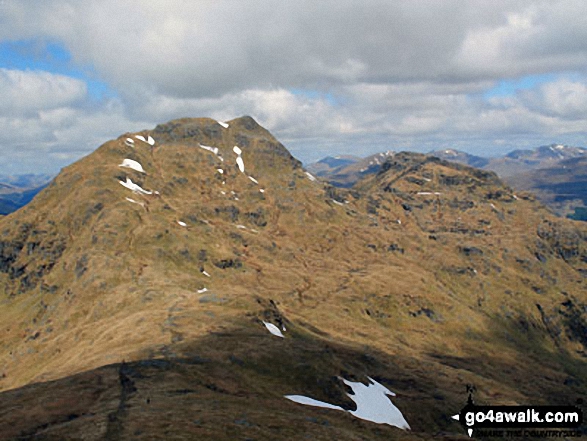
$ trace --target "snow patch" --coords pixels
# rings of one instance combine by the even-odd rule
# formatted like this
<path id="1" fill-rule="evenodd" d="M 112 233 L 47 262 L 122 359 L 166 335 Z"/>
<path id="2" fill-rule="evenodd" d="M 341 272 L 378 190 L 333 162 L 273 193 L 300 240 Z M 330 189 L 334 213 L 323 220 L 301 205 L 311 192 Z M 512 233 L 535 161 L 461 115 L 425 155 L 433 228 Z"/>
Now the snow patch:
<path id="1" fill-rule="evenodd" d="M 259 184 L 257 180 L 251 176 L 248 176 L 249 179 L 256 184 Z"/>
<path id="2" fill-rule="evenodd" d="M 148 195 L 152 194 L 152 192 L 151 191 L 147 191 L 142 188 L 138 185 L 132 182 L 131 178 L 127 178 L 126 181 L 127 182 L 119 181 L 120 184 L 134 192 L 143 194 Z"/>
<path id="3" fill-rule="evenodd" d="M 140 205 L 140 206 L 144 207 L 144 203 L 136 201 L 136 200 L 126 197 L 125 199 L 130 202 L 136 204 Z"/>
<path id="4" fill-rule="evenodd" d="M 199 144 L 200 148 L 204 149 L 213 153 L 217 156 L 219 151 L 217 147 L 212 147 Z"/>
<path id="5" fill-rule="evenodd" d="M 241 173 L 244 173 L 245 169 L 244 164 L 244 162 L 241 156 L 238 156 L 236 160 L 236 162 Z"/>
<path id="6" fill-rule="evenodd" d="M 352 389 L 353 394 L 346 394 L 357 404 L 357 410 L 347 412 L 358 418 L 380 424 L 387 424 L 405 430 L 410 430 L 410 427 L 400 410 L 389 400 L 388 396 L 396 396 L 393 392 L 371 378 L 367 377 L 370 383 L 367 386 L 359 382 L 353 382 L 340 378 L 344 383 Z M 330 404 L 299 395 L 286 395 L 285 398 L 301 404 L 345 411 L 341 407 Z"/>
<path id="7" fill-rule="evenodd" d="M 217 169 L 217 171 L 221 174 L 225 173 L 224 172 L 224 170 L 222 169 Z"/>
<path id="8" fill-rule="evenodd" d="M 206 288 L 201 289 L 197 290 L 197 293 L 200 294 L 207 292 L 209 290 Z"/>
<path id="9" fill-rule="evenodd" d="M 410 427 L 397 407 L 393 405 L 387 396 L 396 396 L 393 392 L 371 378 L 367 377 L 372 384 L 366 386 L 359 382 L 351 382 L 343 379 L 343 382 L 353 390 L 354 394 L 349 396 L 357 405 L 357 410 L 349 412 L 355 417 L 381 424 L 388 424 L 404 430 L 410 430 Z"/>
<path id="10" fill-rule="evenodd" d="M 312 174 L 306 171 L 305 173 L 309 179 L 313 182 L 316 182 L 317 180 Z"/>
<path id="11" fill-rule="evenodd" d="M 152 146 L 155 144 L 155 140 L 149 135 L 147 139 L 147 143 Z"/>
<path id="12" fill-rule="evenodd" d="M 208 277 L 211 277 L 209 273 L 207 271 L 203 270 L 202 269 L 202 274 Z"/>
<path id="13" fill-rule="evenodd" d="M 143 168 L 141 164 L 139 162 L 129 159 L 124 159 L 122 163 L 118 166 L 123 167 L 130 168 L 141 173 L 146 173 Z"/>
<path id="14" fill-rule="evenodd" d="M 124 142 L 125 144 L 126 145 L 130 147 L 134 147 L 134 140 L 133 140 L 130 138 L 126 138 Z"/>
<path id="15" fill-rule="evenodd" d="M 147 139 L 141 135 L 136 135 L 135 138 L 140 140 L 146 143 L 147 143 Z"/>
<path id="16" fill-rule="evenodd" d="M 242 151 L 239 147 L 235 145 L 233 148 L 233 152 L 236 154 L 237 154 L 236 162 L 238 167 L 242 174 L 245 170 L 244 162 L 241 156 L 242 152 Z"/>
<path id="17" fill-rule="evenodd" d="M 229 124 L 224 122 L 217 121 L 218 124 L 225 128 L 228 128 L 229 126 Z"/>
<path id="18" fill-rule="evenodd" d="M 284 336 L 279 328 L 271 323 L 270 323 L 263 321 L 264 324 L 270 333 L 278 337 L 284 338 Z"/>
<path id="19" fill-rule="evenodd" d="M 307 397 L 299 395 L 286 395 L 285 398 L 300 404 L 323 408 L 339 410 L 344 411 L 344 409 L 338 406 L 334 405 Z"/>
<path id="20" fill-rule="evenodd" d="M 186 223 L 181 221 L 177 221 L 178 224 L 183 227 L 187 227 L 187 224 Z"/>

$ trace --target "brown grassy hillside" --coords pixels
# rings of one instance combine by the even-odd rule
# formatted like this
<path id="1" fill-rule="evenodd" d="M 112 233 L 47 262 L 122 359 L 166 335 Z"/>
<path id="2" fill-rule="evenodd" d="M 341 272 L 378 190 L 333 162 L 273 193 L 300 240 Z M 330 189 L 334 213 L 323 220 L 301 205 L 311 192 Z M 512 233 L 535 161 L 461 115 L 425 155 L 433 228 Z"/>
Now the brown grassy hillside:
<path id="1" fill-rule="evenodd" d="M 479 402 L 501 403 L 564 404 L 586 392 L 587 320 L 587 230 L 584 224 L 556 218 L 529 196 L 515 195 L 494 174 L 418 154 L 400 153 L 387 159 L 378 174 L 366 178 L 351 190 L 336 189 L 308 178 L 301 165 L 280 143 L 248 116 L 231 121 L 227 129 L 210 119 L 181 119 L 139 134 L 154 139 L 154 146 L 136 139 L 133 147 L 124 144 L 128 133 L 103 145 L 94 153 L 65 169 L 29 206 L 0 220 L 0 322 L 3 326 L 0 359 L 0 430 L 8 440 L 20 435 L 41 439 L 331 439 L 428 439 L 433 436 L 460 437 L 463 429 L 449 417 L 464 405 L 466 384 L 476 384 Z M 370 375 L 398 394 L 394 400 L 412 427 L 412 432 L 358 420 L 345 413 L 302 406 L 283 399 L 284 394 L 301 394 L 348 407 L 350 403 L 337 376 L 364 381 Z M 269 335 L 261 320 L 286 327 L 285 340 Z M 128 177 L 152 195 L 134 194 L 119 183 Z M 146 174 L 118 166 L 126 158 L 140 162 Z M 237 168 L 235 145 L 242 150 L 245 173 Z M 200 146 L 218 148 L 218 156 Z"/>

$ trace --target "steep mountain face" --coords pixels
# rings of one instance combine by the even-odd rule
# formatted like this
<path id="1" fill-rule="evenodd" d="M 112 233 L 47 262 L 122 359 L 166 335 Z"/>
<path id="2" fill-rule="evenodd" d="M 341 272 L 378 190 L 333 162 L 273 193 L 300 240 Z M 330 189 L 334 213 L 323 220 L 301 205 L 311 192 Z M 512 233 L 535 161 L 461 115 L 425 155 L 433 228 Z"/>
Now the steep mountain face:
<path id="1" fill-rule="evenodd" d="M 242 439 L 399 439 L 466 438 L 461 426 L 450 418 L 466 403 L 465 384 L 476 384 L 478 403 L 566 404 L 587 392 L 587 291 L 587 230 L 582 224 L 555 217 L 529 196 L 514 194 L 495 174 L 419 154 L 398 153 L 385 158 L 377 173 L 365 177 L 352 189 L 334 188 L 315 179 L 275 138 L 248 116 L 222 124 L 210 119 L 181 119 L 107 142 L 94 153 L 67 168 L 30 205 L 0 220 L 0 321 L 3 326 L 0 356 L 0 439 Z M 284 395 L 302 395 L 352 411 L 357 410 L 342 379 L 369 384 L 368 376 L 396 394 L 392 399 L 412 430 L 357 419 L 351 412 L 305 406 L 286 399 Z"/>
<path id="2" fill-rule="evenodd" d="M 226 272 L 253 282 L 257 276 L 256 256 L 251 256 L 252 263 L 242 270 L 252 236 L 260 235 L 263 228 L 279 229 L 280 204 L 293 203 L 291 195 L 296 186 L 307 186 L 310 193 L 314 185 L 304 173 L 299 163 L 272 136 L 245 117 L 225 129 L 212 120 L 177 121 L 158 127 L 150 133 L 158 142 L 153 146 L 136 139 L 133 146 L 124 145 L 127 135 L 104 145 L 93 154 L 65 169 L 37 199 L 20 212 L 6 217 L 1 227 L 0 278 L 9 305 L 3 312 L 9 315 L 31 291 L 37 300 L 22 312 L 22 321 L 10 329 L 2 343 L 10 346 L 9 340 L 24 346 L 12 353 L 25 352 L 24 358 L 41 358 L 45 364 L 54 361 L 58 374 L 69 372 L 69 365 L 83 368 L 100 365 L 104 355 L 88 347 L 84 352 L 66 342 L 79 339 L 94 347 L 102 345 L 109 346 L 118 361 L 139 348 L 166 343 L 173 334 L 169 309 L 189 295 L 197 306 L 201 303 L 192 295 L 212 282 L 201 271 L 217 276 L 211 279 L 220 284 Z M 243 150 L 245 173 L 239 172 L 233 147 L 238 143 Z M 128 179 L 152 194 L 137 194 L 120 184 Z M 118 165 L 128 158 L 142 165 L 146 174 Z M 49 354 L 46 341 L 64 339 L 57 353 Z M 136 324 L 122 331 L 111 323 L 127 320 L 131 316 Z M 269 250 L 273 245 L 261 236 L 253 241 Z M 165 316 L 161 330 L 154 331 L 153 319 Z M 44 369 L 25 362 L 30 368 L 31 379 Z M 218 155 L 199 146 L 221 146 Z M 15 367 L 24 364 L 17 356 L 13 361 Z M 228 290 L 242 291 L 244 287 L 236 285 Z M 29 380 L 12 377 L 16 383 Z M 154 293 L 167 291 L 165 297 Z"/>

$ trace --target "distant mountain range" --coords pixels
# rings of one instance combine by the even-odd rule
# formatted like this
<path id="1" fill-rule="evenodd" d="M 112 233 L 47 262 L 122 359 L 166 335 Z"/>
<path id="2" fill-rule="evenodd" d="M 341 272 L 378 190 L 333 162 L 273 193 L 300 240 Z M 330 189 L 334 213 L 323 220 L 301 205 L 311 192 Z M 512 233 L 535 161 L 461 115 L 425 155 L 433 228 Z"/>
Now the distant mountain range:
<path id="1" fill-rule="evenodd" d="M 306 167 L 309 172 L 330 181 L 337 187 L 351 187 L 361 178 L 377 172 L 388 157 L 394 154 L 394 152 L 388 151 L 379 153 L 363 158 L 349 155 L 345 156 L 327 157 Z"/>
<path id="2" fill-rule="evenodd" d="M 0 195 L 3 187 L 9 188 L 24 189 L 29 189 L 39 187 L 46 184 L 48 182 L 54 177 L 54 175 L 46 174 L 30 174 L 8 175 L 4 175 L 0 174 Z"/>
<path id="3" fill-rule="evenodd" d="M 559 215 L 587 221 L 587 173 L 584 168 L 587 163 L 587 148 L 554 144 L 532 149 L 515 150 L 501 157 L 488 158 L 474 155 L 455 149 L 434 150 L 427 154 L 445 160 L 496 172 L 501 179 L 518 191 L 528 191 L 534 193 L 538 199 Z M 327 181 L 336 187 L 349 188 L 362 178 L 377 173 L 385 160 L 397 152 L 386 151 L 363 158 L 353 155 L 328 156 L 305 167 L 312 174 Z M 39 191 L 46 187 L 52 176 L 45 174 L 24 174 L 22 175 L 0 175 L 0 215 L 6 215 L 29 203 Z"/>
<path id="4" fill-rule="evenodd" d="M 486 158 L 453 149 L 431 151 L 428 155 L 437 157 L 444 160 L 463 164 L 473 167 L 496 172 L 501 179 L 518 191 L 529 191 L 535 194 L 538 199 L 560 215 L 587 221 L 587 173 L 584 168 L 587 163 L 587 148 L 554 144 L 533 149 L 513 151 L 501 157 Z M 308 166 L 307 168 L 337 187 L 349 188 L 365 176 L 379 171 L 380 165 L 376 160 L 382 156 L 393 156 L 396 152 L 386 152 L 363 158 L 346 156 L 344 161 L 338 162 L 329 157 Z"/>
<path id="5" fill-rule="evenodd" d="M 580 220 L 587 220 L 587 216 L 581 214 L 587 206 L 587 155 L 584 156 L 560 160 L 547 167 L 533 170 L 510 176 L 505 180 L 514 188 L 534 192 L 540 200 L 560 214 L 572 214 L 568 216 Z"/>
<path id="6" fill-rule="evenodd" d="M 458 150 L 450 149 L 440 150 L 430 152 L 429 154 L 448 161 L 461 163 L 467 165 L 478 168 L 484 168 L 490 161 L 490 159 L 469 154 Z"/>
<path id="7" fill-rule="evenodd" d="M 364 159 L 358 156 L 348 155 L 344 155 L 342 156 L 334 156 L 336 157 L 329 156 L 324 158 L 317 162 L 310 164 L 307 168 L 308 171 L 317 176 L 321 177 L 326 176 L 330 176 L 333 174 L 334 170 L 341 169 L 345 167 L 356 163 Z"/>
<path id="8" fill-rule="evenodd" d="M 44 189 L 52 178 L 52 175 L 42 174 L 24 174 L 22 175 L 0 175 L 0 215 L 6 215 L 13 212 L 27 204 L 43 189 Z"/>

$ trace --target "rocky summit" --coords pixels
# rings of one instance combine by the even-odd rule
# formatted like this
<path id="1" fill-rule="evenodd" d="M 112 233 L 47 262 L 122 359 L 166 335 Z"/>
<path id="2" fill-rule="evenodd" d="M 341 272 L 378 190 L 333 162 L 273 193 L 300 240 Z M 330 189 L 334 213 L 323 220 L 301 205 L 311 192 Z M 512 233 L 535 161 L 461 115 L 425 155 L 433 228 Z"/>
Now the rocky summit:
<path id="1" fill-rule="evenodd" d="M 267 131 L 248 116 L 223 123 L 208 118 L 175 120 L 141 132 L 124 134 L 64 170 L 30 204 L 0 220 L 0 440 L 306 439 L 327 440 L 470 439 L 460 424 L 451 418 L 467 403 L 467 385 L 474 385 L 477 404 L 570 405 L 587 393 L 587 225 L 556 217 L 527 193 L 515 193 L 493 173 L 415 153 L 398 153 L 381 158 L 380 169 L 347 189 L 335 188 L 313 176 Z"/>

